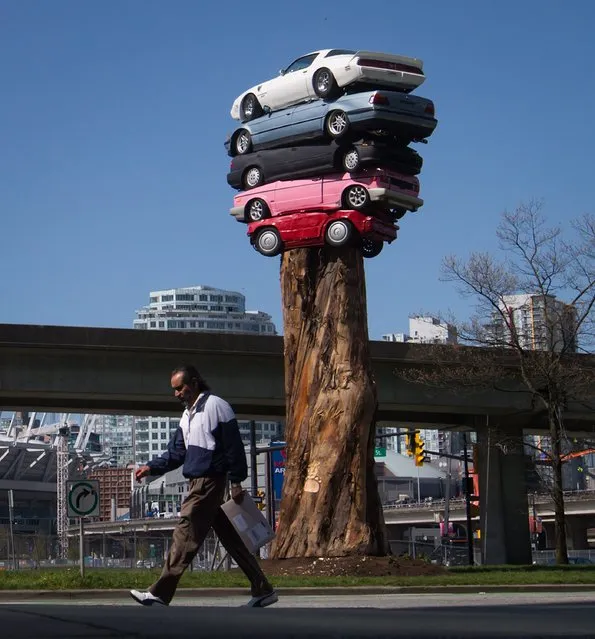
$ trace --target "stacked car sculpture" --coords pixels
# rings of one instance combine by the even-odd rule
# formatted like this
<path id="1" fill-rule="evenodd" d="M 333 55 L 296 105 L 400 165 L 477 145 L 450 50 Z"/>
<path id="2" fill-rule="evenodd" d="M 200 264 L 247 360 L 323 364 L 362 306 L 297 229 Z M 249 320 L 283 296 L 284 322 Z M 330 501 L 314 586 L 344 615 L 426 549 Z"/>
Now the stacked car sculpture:
<path id="1" fill-rule="evenodd" d="M 437 125 L 432 101 L 410 93 L 425 80 L 422 62 L 417 59 L 375 52 L 328 49 L 311 53 L 295 60 L 274 79 L 251 88 L 236 99 L 231 110 L 232 117 L 242 123 L 224 144 L 232 160 L 227 178 L 229 185 L 238 190 L 231 213 L 238 221 L 248 225 L 247 233 L 253 246 L 263 255 L 274 256 L 287 249 L 312 246 L 358 244 L 365 257 L 373 257 L 397 237 L 398 221 L 409 211 L 416 211 L 424 204 L 419 195 L 419 173 L 423 164 L 421 156 L 407 145 L 413 142 L 425 142 Z"/>

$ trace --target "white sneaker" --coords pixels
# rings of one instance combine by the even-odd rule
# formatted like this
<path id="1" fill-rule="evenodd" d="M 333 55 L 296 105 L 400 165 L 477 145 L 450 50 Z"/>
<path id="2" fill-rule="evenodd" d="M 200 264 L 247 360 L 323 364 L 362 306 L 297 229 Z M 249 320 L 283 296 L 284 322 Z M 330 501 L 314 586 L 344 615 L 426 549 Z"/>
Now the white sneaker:
<path id="1" fill-rule="evenodd" d="M 155 603 L 167 606 L 168 604 L 163 600 L 159 597 L 154 595 L 149 591 L 145 591 L 131 590 L 129 595 L 139 603 L 146 606 L 149 606 Z"/>
<path id="2" fill-rule="evenodd" d="M 258 596 L 252 597 L 247 604 L 244 604 L 244 607 L 252 607 L 263 608 L 278 602 L 278 594 L 274 591 Z"/>

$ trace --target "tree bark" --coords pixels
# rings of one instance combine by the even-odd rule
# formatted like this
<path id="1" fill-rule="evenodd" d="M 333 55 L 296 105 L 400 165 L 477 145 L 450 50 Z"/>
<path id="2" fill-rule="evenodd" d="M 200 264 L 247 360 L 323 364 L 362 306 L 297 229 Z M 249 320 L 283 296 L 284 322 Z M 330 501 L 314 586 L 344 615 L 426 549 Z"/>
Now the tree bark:
<path id="1" fill-rule="evenodd" d="M 550 404 L 548 407 L 548 415 L 552 456 L 552 497 L 554 505 L 554 520 L 556 564 L 568 564 L 568 557 L 567 540 L 565 520 L 565 510 L 562 481 L 561 436 L 561 426 L 559 416 L 559 408 Z"/>
<path id="2" fill-rule="evenodd" d="M 386 555 L 389 550 L 387 536 L 374 468 L 375 416 L 377 401 L 369 350 L 364 268 L 361 253 L 355 248 L 298 249 L 284 253 L 281 266 L 281 283 L 284 325 L 285 375 L 287 406 L 286 434 L 287 457 L 279 524 L 271 555 L 276 558 L 323 556 L 344 556 L 354 554 Z"/>

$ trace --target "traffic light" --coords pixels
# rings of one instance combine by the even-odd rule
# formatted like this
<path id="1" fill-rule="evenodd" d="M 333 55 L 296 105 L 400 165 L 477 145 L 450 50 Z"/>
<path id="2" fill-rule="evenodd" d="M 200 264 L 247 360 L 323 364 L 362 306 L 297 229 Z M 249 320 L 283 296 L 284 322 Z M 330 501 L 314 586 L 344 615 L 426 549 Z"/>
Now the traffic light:
<path id="1" fill-rule="evenodd" d="M 416 431 L 414 437 L 415 442 L 415 446 L 414 457 L 416 466 L 423 466 L 424 461 L 425 457 L 425 441 L 421 437 L 418 430 Z"/>

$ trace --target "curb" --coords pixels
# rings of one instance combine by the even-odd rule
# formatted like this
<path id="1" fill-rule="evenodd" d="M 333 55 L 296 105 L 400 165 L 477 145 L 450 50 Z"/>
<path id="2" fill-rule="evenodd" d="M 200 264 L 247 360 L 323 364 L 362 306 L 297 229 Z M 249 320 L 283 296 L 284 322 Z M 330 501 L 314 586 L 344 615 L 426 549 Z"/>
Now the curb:
<path id="1" fill-rule="evenodd" d="M 365 586 L 343 587 L 281 587 L 276 589 L 279 595 L 308 596 L 318 595 L 347 596 L 391 594 L 476 594 L 526 592 L 595 592 L 595 584 L 518 584 L 514 585 L 483 585 L 425 586 Z M 129 589 L 82 589 L 78 590 L 0 590 L 0 601 L 27 601 L 43 599 L 68 599 L 73 600 L 96 599 L 112 599 L 120 597 L 129 597 Z M 245 588 L 180 588 L 177 592 L 176 598 L 248 596 L 250 591 Z"/>

